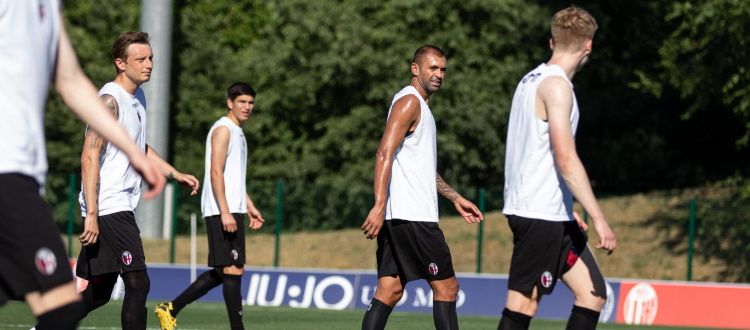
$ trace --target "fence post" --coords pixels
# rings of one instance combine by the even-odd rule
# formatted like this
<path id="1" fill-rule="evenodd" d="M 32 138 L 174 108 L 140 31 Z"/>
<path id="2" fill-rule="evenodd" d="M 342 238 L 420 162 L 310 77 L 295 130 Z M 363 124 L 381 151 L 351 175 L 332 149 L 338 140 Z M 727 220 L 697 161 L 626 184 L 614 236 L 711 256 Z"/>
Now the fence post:
<path id="1" fill-rule="evenodd" d="M 283 181 L 277 181 L 277 203 L 275 221 L 275 244 L 274 263 L 274 267 L 278 267 L 279 265 L 280 244 L 280 240 L 283 209 Z"/>
<path id="2" fill-rule="evenodd" d="M 67 227 L 68 252 L 68 256 L 71 257 L 73 256 L 72 251 L 72 240 L 74 220 L 75 214 L 76 200 L 75 196 L 76 188 L 76 172 L 71 172 L 69 176 L 69 195 L 68 193 L 69 201 L 69 207 Z"/>
<path id="3" fill-rule="evenodd" d="M 482 255 L 483 235 L 483 231 L 484 221 L 480 221 L 478 227 L 477 250 L 477 254 L 476 273 L 482 273 Z M 484 187 L 479 189 L 478 208 L 483 215 L 485 211 L 485 191 Z"/>
<path id="4" fill-rule="evenodd" d="M 694 244 L 695 230 L 695 221 L 696 205 L 696 201 L 695 197 L 692 197 L 690 203 L 689 231 L 688 251 L 687 270 L 687 281 L 692 281 L 692 265 Z"/>
<path id="5" fill-rule="evenodd" d="M 175 182 L 171 182 L 173 188 L 172 191 L 173 202 L 172 205 L 171 233 L 170 238 L 170 264 L 175 264 L 175 252 L 177 224 L 177 219 L 178 197 L 179 185 Z"/>

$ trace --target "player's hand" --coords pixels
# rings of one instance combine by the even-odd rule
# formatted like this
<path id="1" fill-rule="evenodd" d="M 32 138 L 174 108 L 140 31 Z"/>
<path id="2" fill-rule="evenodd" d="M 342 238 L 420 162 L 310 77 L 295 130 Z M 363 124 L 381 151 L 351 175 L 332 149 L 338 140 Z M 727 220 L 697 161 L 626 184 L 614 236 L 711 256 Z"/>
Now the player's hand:
<path id="1" fill-rule="evenodd" d="M 377 207 L 373 207 L 369 213 L 365 221 L 361 227 L 366 238 L 369 239 L 375 239 L 379 233 L 383 225 L 384 217 L 382 209 Z"/>
<path id="2" fill-rule="evenodd" d="M 83 233 L 79 237 L 79 241 L 84 246 L 89 246 L 97 243 L 99 233 L 98 222 L 98 216 L 94 215 L 87 215 L 84 221 L 84 229 Z"/>
<path id="3" fill-rule="evenodd" d="M 221 216 L 222 226 L 224 231 L 231 233 L 233 233 L 237 231 L 237 223 L 232 214 L 228 212 L 224 213 L 223 211 L 220 216 Z"/>
<path id="4" fill-rule="evenodd" d="M 588 230 L 588 226 L 582 219 L 578 213 L 574 211 L 573 214 L 575 220 L 578 224 L 582 231 L 586 231 Z"/>
<path id="5" fill-rule="evenodd" d="M 477 223 L 483 220 L 483 215 L 473 203 L 462 197 L 460 197 L 454 200 L 454 205 L 460 214 L 464 219 L 468 223 Z"/>
<path id="6" fill-rule="evenodd" d="M 615 236 L 605 219 L 597 221 L 593 221 L 594 227 L 599 237 L 599 240 L 595 247 L 598 248 L 608 250 L 608 255 L 612 253 L 616 248 L 616 241 Z"/>
<path id="7" fill-rule="evenodd" d="M 199 186 L 199 180 L 192 175 L 188 174 L 180 173 L 174 176 L 174 180 L 180 184 L 181 186 L 191 188 L 191 196 L 197 194 Z"/>
<path id="8" fill-rule="evenodd" d="M 248 205 L 248 212 L 249 222 L 250 220 L 249 228 L 254 229 L 260 229 L 265 221 L 262 217 L 261 213 L 255 208 Z"/>
<path id="9" fill-rule="evenodd" d="M 155 162 L 144 155 L 137 155 L 132 157 L 129 157 L 130 161 L 133 166 L 142 176 L 149 186 L 148 190 L 143 195 L 144 200 L 149 200 L 155 197 L 162 192 L 163 189 L 166 182 L 166 178 L 160 174 L 159 168 Z"/>

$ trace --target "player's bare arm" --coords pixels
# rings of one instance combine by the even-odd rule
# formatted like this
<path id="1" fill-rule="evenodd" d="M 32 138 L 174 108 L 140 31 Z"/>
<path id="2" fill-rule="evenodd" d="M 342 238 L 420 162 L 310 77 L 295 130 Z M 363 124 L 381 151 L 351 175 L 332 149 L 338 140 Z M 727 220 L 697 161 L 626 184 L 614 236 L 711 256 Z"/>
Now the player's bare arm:
<path id="1" fill-rule="evenodd" d="M 79 236 L 79 240 L 85 247 L 97 243 L 99 231 L 98 224 L 98 188 L 100 177 L 100 168 L 99 159 L 107 143 L 105 139 L 96 131 L 89 126 L 87 126 L 85 134 L 83 150 L 81 155 L 82 183 L 87 210 L 84 221 L 83 233 Z M 101 99 L 114 118 L 118 118 L 119 114 L 119 107 L 114 97 L 110 95 L 102 95 Z"/>
<path id="2" fill-rule="evenodd" d="M 128 136 L 124 129 L 110 116 L 106 115 L 106 109 L 99 99 L 96 88 L 82 71 L 74 50 L 63 27 L 60 31 L 57 61 L 53 80 L 56 90 L 70 110 L 110 142 L 128 155 L 131 163 L 143 176 L 145 181 L 150 185 L 150 190 L 144 194 L 144 199 L 151 199 L 162 191 L 166 180 L 158 174 L 157 165 L 147 159 L 145 155 Z M 60 12 L 60 22 L 64 21 Z"/>
<path id="3" fill-rule="evenodd" d="M 249 195 L 246 193 L 247 213 L 250 221 L 249 228 L 254 229 L 260 229 L 265 221 L 262 217 L 260 211 L 256 208 Z"/>
<path id="4" fill-rule="evenodd" d="M 474 204 L 466 199 L 454 190 L 451 186 L 446 183 L 439 173 L 436 176 L 436 180 L 437 192 L 451 201 L 467 223 L 477 223 L 483 219 L 483 215 Z"/>
<path id="5" fill-rule="evenodd" d="M 383 224 L 387 195 L 387 187 L 391 174 L 394 154 L 397 149 L 409 131 L 415 130 L 419 122 L 421 114 L 421 108 L 419 100 L 416 95 L 407 95 L 395 102 L 393 106 L 382 138 L 378 149 L 376 153 L 376 159 L 374 175 L 374 190 L 375 204 L 369 213 L 361 228 L 368 239 L 373 239 L 377 237 Z"/>
<path id="6" fill-rule="evenodd" d="M 146 148 L 146 154 L 148 158 L 154 161 L 158 167 L 161 174 L 165 177 L 174 180 L 182 186 L 191 188 L 191 196 L 197 194 L 199 186 L 199 181 L 193 175 L 181 173 L 171 165 L 158 155 L 158 154 L 154 149 L 147 145 Z"/>
<path id="7" fill-rule="evenodd" d="M 542 82 L 537 91 L 537 106 L 543 106 L 549 126 L 551 143 L 555 156 L 555 161 L 565 182 L 573 195 L 591 217 L 595 229 L 600 238 L 596 247 L 612 251 L 616 248 L 616 240 L 593 193 L 590 182 L 584 167 L 577 154 L 570 120 L 570 116 L 573 102 L 571 86 L 561 77 L 549 77 Z"/>
<path id="8" fill-rule="evenodd" d="M 214 194 L 216 198 L 224 231 L 232 233 L 237 231 L 237 224 L 229 209 L 225 191 L 224 172 L 230 139 L 230 131 L 228 127 L 224 126 L 220 126 L 213 130 L 211 138 L 211 148 L 212 150 L 210 158 L 211 163 L 210 174 L 210 178 Z"/>

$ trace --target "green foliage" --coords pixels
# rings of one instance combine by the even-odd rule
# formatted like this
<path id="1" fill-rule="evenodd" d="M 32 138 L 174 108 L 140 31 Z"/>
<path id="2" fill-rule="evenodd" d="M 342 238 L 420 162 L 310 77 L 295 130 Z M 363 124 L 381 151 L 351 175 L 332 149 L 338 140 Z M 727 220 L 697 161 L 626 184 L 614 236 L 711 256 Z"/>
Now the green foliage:
<path id="1" fill-rule="evenodd" d="M 750 68 L 748 60 L 750 56 L 750 25 L 747 20 L 750 16 L 750 2 L 738 0 L 704 0 L 700 1 L 682 1 L 674 3 L 665 19 L 678 25 L 666 39 L 659 52 L 664 70 L 662 79 L 679 90 L 681 98 L 691 100 L 684 117 L 689 117 L 700 111 L 731 111 L 741 120 L 747 124 L 745 133 L 737 139 L 738 146 L 747 147 L 750 136 Z"/>

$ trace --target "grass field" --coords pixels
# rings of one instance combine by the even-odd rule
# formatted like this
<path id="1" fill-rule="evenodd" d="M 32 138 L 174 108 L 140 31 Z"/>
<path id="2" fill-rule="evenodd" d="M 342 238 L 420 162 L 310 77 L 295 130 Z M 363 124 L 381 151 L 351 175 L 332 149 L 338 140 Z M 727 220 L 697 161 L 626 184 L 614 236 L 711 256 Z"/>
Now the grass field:
<path id="1" fill-rule="evenodd" d="M 270 307 L 244 306 L 244 320 L 246 329 L 289 330 L 301 329 L 340 330 L 360 329 L 363 310 L 347 310 L 341 311 L 314 309 L 299 309 L 288 307 Z M 211 330 L 228 328 L 228 322 L 224 303 L 194 303 L 185 308 L 178 317 L 178 330 Z M 79 329 L 120 329 L 120 315 L 121 301 L 110 301 L 109 303 L 93 312 L 79 324 Z M 29 330 L 36 321 L 27 306 L 21 302 L 10 302 L 0 308 L 0 329 L 18 329 Z M 395 311 L 390 316 L 387 329 L 429 330 L 434 329 L 431 313 L 408 313 Z M 458 315 L 461 329 L 497 329 L 498 318 L 491 317 Z M 651 326 L 639 326 L 615 324 L 600 324 L 598 330 L 663 330 L 686 329 L 682 328 Z M 542 330 L 565 329 L 565 320 L 532 320 L 530 329 Z M 149 301 L 148 329 L 160 329 L 153 308 L 158 302 Z M 708 330 L 704 328 L 688 328 L 695 330 Z"/>

